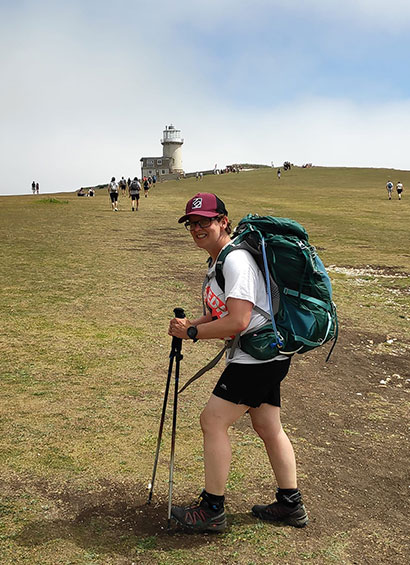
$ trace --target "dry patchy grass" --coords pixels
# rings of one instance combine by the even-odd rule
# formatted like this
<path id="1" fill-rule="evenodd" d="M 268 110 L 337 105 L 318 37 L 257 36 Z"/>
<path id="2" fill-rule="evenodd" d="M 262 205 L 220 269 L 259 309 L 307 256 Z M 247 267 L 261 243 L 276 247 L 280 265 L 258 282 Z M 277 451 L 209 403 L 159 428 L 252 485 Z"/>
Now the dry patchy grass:
<path id="1" fill-rule="evenodd" d="M 131 213 L 129 200 L 121 197 L 119 213 L 112 213 L 105 191 L 90 199 L 64 193 L 48 197 L 6 197 L 1 199 L 1 363 L 0 382 L 3 400 L 0 411 L 2 438 L 0 465 L 2 477 L 0 551 L 2 563 L 60 564 L 207 563 L 367 563 L 373 547 L 380 563 L 405 563 L 401 529 L 391 532 L 386 519 L 378 515 L 357 529 L 353 517 L 368 510 L 352 508 L 346 486 L 366 488 L 373 458 L 380 462 L 381 454 L 390 448 L 398 464 L 390 486 L 397 493 L 405 482 L 405 458 L 399 455 L 405 433 L 397 423 L 406 419 L 404 360 L 409 354 L 409 252 L 410 199 L 389 202 L 383 193 L 388 171 L 341 169 L 294 169 L 279 181 L 269 168 L 252 172 L 161 184 L 142 200 L 139 213 Z M 189 235 L 177 222 L 187 199 L 199 190 L 215 192 L 225 200 L 234 224 L 248 211 L 291 217 L 305 225 L 331 273 L 341 320 L 342 338 L 333 366 L 323 367 L 323 352 L 298 359 L 293 380 L 284 387 L 284 419 L 301 463 L 300 476 L 313 515 L 308 529 L 302 532 L 260 524 L 250 517 L 247 510 L 258 494 L 269 498 L 273 479 L 260 441 L 254 436 L 246 417 L 231 429 L 234 455 L 228 487 L 229 531 L 219 538 L 165 534 L 169 430 L 165 433 L 153 508 L 144 506 L 151 474 L 169 354 L 168 321 L 175 306 L 184 307 L 189 317 L 200 312 L 199 296 L 206 257 L 191 244 Z M 197 418 L 219 370 L 215 370 L 181 396 L 178 425 L 175 498 L 181 502 L 195 494 L 202 483 L 202 441 Z M 187 379 L 219 350 L 216 343 L 183 344 L 182 379 Z M 373 478 L 389 490 L 387 472 L 382 465 Z M 337 500 L 337 507 L 330 521 L 320 514 Z M 400 173 L 404 186 L 410 185 L 410 173 Z M 384 388 L 378 381 L 397 373 Z M 352 365 L 357 374 L 346 384 Z M 360 397 L 348 387 L 357 386 Z"/>

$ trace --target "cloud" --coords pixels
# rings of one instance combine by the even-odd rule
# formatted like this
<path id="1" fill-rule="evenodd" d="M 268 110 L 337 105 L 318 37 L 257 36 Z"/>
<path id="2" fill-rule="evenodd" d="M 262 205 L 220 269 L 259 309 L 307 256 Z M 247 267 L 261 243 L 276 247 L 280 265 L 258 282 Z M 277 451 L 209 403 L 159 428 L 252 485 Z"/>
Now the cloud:
<path id="1" fill-rule="evenodd" d="M 336 17 L 345 21 L 356 22 L 365 27 L 377 25 L 383 28 L 387 34 L 396 32 L 397 28 L 407 26 L 410 20 L 410 6 L 407 0 L 391 0 L 387 2 L 384 0 L 345 0 L 342 2 L 338 0 L 284 0 L 279 3 L 295 10 L 302 10 L 306 13 L 313 13 L 330 20 Z M 390 23 L 394 25 L 394 29 L 389 29 L 386 23 Z"/>
<path id="2" fill-rule="evenodd" d="M 139 157 L 161 155 L 160 139 L 163 127 L 172 121 L 184 135 L 183 160 L 188 171 L 243 161 L 280 163 L 287 159 L 300 164 L 309 160 L 317 164 L 407 167 L 406 148 L 409 144 L 409 108 L 408 79 L 403 75 L 398 84 L 388 83 L 389 72 L 395 73 L 406 53 L 406 37 L 400 37 L 400 44 L 391 43 L 398 57 L 382 59 L 382 53 L 392 54 L 376 32 L 380 53 L 367 60 L 367 37 L 348 26 L 338 27 L 338 20 L 353 20 L 358 27 L 376 17 L 382 22 L 383 2 L 339 2 L 263 0 L 180 1 L 177 8 L 166 1 L 75 2 L 40 2 L 15 2 L 0 11 L 0 49 L 9 55 L 0 61 L 3 84 L 0 94 L 0 155 L 2 174 L 0 193 L 28 193 L 32 179 L 39 180 L 43 191 L 69 190 L 104 182 L 112 176 L 139 174 Z M 388 9 L 403 23 L 410 12 L 406 4 L 392 1 Z"/>
<path id="3" fill-rule="evenodd" d="M 204 151 L 202 158 L 224 165 L 231 162 L 246 161 L 279 164 L 288 159 L 297 164 L 312 162 L 318 165 L 349 166 L 373 166 L 403 168 L 408 168 L 407 148 L 410 141 L 410 103 L 399 103 L 365 107 L 356 105 L 344 100 L 310 99 L 296 105 L 284 106 L 273 111 L 245 116 L 219 115 L 215 118 L 219 125 L 219 134 L 216 140 L 212 135 L 213 120 L 207 120 L 207 131 L 200 137 Z M 184 148 L 185 158 L 190 157 L 191 150 L 188 146 Z M 225 161 L 221 163 L 221 156 L 225 156 Z M 184 135 L 188 139 L 192 136 Z"/>

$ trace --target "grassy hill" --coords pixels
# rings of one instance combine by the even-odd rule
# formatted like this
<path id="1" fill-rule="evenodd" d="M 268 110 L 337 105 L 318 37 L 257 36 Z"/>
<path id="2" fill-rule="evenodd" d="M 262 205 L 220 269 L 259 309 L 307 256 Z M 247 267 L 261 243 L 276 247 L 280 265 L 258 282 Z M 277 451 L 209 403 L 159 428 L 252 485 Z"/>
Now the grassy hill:
<path id="1" fill-rule="evenodd" d="M 407 563 L 404 501 L 408 490 L 404 424 L 408 416 L 410 294 L 409 290 L 410 172 L 379 169 L 295 168 L 276 179 L 276 170 L 268 169 L 162 183 L 140 200 L 140 211 L 132 214 L 128 197 L 120 197 L 120 212 L 112 213 L 107 193 L 101 189 L 94 198 L 78 198 L 75 193 L 0 198 L 1 263 L 0 382 L 3 401 L 0 410 L 2 448 L 0 455 L 0 563 L 62 564 L 197 563 L 399 563 Z M 252 503 L 270 499 L 274 486 L 263 448 L 245 419 L 231 430 L 234 456 L 227 494 L 230 530 L 218 538 L 165 534 L 169 448 L 169 430 L 165 435 L 153 507 L 144 506 L 151 473 L 167 369 L 170 343 L 166 328 L 174 306 L 184 307 L 189 317 L 200 313 L 200 292 L 206 256 L 192 244 L 189 233 L 177 222 L 188 199 L 200 190 L 214 192 L 224 200 L 234 225 L 246 212 L 291 217 L 304 225 L 331 275 L 341 324 L 341 338 L 330 364 L 324 365 L 324 350 L 295 358 L 293 373 L 285 380 L 283 418 L 296 450 L 302 487 L 312 522 L 303 532 L 258 523 L 247 514 Z M 188 500 L 202 488 L 202 442 L 197 418 L 220 371 L 219 366 L 180 396 L 174 494 L 176 503 Z M 183 382 L 215 355 L 219 343 L 184 343 L 180 377 Z M 405 184 L 403 199 L 388 201 L 385 186 L 388 179 Z"/>

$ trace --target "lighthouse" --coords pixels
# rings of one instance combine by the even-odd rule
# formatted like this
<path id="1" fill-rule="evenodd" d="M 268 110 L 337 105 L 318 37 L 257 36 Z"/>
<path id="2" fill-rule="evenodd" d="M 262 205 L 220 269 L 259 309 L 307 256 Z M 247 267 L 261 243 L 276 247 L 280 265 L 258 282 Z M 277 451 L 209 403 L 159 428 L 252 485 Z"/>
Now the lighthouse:
<path id="1" fill-rule="evenodd" d="M 181 131 L 176 129 L 173 125 L 168 125 L 163 131 L 163 137 L 160 142 L 163 146 L 163 159 L 170 158 L 170 168 L 173 173 L 183 173 L 182 160 L 182 146 L 184 141 L 181 137 Z"/>

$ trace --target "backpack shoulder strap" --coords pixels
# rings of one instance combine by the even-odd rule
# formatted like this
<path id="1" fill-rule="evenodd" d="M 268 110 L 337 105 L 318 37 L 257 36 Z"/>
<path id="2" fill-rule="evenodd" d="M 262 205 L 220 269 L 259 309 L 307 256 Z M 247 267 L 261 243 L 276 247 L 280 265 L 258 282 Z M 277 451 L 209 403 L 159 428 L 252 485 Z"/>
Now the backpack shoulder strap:
<path id="1" fill-rule="evenodd" d="M 254 259 L 259 269 L 264 273 L 263 259 L 262 258 L 259 250 L 255 245 L 255 236 L 248 242 L 245 238 L 237 244 L 233 243 L 229 245 L 223 250 L 219 256 L 215 266 L 215 277 L 218 284 L 222 291 L 225 292 L 225 281 L 222 268 L 227 255 L 231 252 L 237 249 L 244 249 L 250 253 Z M 270 288 L 273 307 L 273 313 L 276 314 L 279 309 L 280 295 L 278 286 L 270 274 Z M 271 318 L 270 314 L 262 309 L 255 305 L 254 310 L 261 314 L 267 319 Z"/>
<path id="2" fill-rule="evenodd" d="M 223 273 L 223 265 L 227 255 L 236 248 L 233 244 L 228 244 L 221 252 L 217 259 L 215 266 L 215 274 L 216 282 L 223 292 L 225 291 L 225 281 Z"/>
<path id="3" fill-rule="evenodd" d="M 242 239 L 240 242 L 236 243 L 234 241 L 226 246 L 221 252 L 217 259 L 215 266 L 215 276 L 217 283 L 224 293 L 225 289 L 225 282 L 223 274 L 223 265 L 226 258 L 228 254 L 235 250 L 240 249 L 244 249 L 250 252 L 253 257 L 255 253 L 255 249 L 247 243 L 246 239 Z"/>

